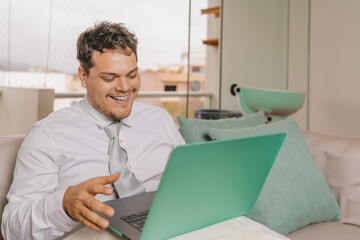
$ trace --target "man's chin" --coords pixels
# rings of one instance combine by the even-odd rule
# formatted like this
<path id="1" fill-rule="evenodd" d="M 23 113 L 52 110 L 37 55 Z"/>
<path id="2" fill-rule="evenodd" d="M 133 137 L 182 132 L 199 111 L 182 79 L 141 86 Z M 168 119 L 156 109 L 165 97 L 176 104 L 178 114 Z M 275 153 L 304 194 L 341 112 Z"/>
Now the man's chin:
<path id="1" fill-rule="evenodd" d="M 130 114 L 118 115 L 113 115 L 113 117 L 111 119 L 115 120 L 113 121 L 118 121 L 122 120 L 126 118 L 131 114 L 129 113 Z"/>
<path id="2" fill-rule="evenodd" d="M 117 112 L 115 111 L 110 113 L 108 117 L 111 119 L 115 120 L 113 121 L 121 120 L 126 118 L 130 115 L 131 111 L 131 108 L 126 110 L 122 109 L 122 111 L 117 111 Z"/>

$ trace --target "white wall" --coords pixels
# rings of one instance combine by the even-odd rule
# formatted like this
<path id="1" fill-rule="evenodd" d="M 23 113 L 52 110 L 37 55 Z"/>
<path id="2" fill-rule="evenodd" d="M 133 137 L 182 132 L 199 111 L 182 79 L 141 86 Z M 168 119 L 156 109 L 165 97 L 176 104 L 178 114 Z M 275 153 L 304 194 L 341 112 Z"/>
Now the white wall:
<path id="1" fill-rule="evenodd" d="M 228 92 L 232 83 L 258 87 L 286 89 L 304 92 L 308 95 L 306 101 L 302 109 L 294 116 L 301 128 L 338 136 L 360 137 L 360 114 L 358 110 L 360 106 L 360 35 L 360 0 L 290 0 L 286 1 L 278 0 L 271 1 L 263 0 L 224 0 L 222 71 L 222 109 L 236 109 L 237 107 Z M 286 16 L 287 12 L 289 17 L 287 22 Z"/>
<path id="2" fill-rule="evenodd" d="M 311 6 L 310 47 L 310 83 L 309 128 L 312 130 L 339 136 L 360 137 L 360 114 L 359 110 L 360 106 L 360 13 L 360 0 L 311 0 Z"/>
<path id="3" fill-rule="evenodd" d="M 283 89 L 287 89 L 287 66 L 288 10 L 288 0 L 226 0 L 223 4 L 223 24 L 222 47 L 222 80 L 221 103 L 222 109 L 231 109 L 238 110 L 237 101 L 237 97 L 230 95 L 230 88 L 233 83 L 243 86 Z"/>
<path id="4" fill-rule="evenodd" d="M 306 94 L 304 105 L 302 107 L 298 112 L 293 115 L 301 129 L 308 129 L 308 76 L 309 72 L 308 70 L 309 48 L 309 0 L 289 0 L 289 45 L 288 52 L 289 56 L 288 67 L 288 90 L 298 91 Z"/>

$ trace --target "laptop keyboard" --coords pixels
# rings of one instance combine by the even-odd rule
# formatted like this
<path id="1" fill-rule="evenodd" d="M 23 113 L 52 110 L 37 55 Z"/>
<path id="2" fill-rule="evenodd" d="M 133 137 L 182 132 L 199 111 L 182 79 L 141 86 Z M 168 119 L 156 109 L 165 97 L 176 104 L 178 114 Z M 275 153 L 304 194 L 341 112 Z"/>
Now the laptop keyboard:
<path id="1" fill-rule="evenodd" d="M 135 214 L 130 215 L 121 217 L 120 218 L 126 222 L 140 231 L 142 231 L 143 227 L 145 223 L 145 221 L 147 217 L 149 210 L 144 211 L 140 212 L 139 212 Z"/>

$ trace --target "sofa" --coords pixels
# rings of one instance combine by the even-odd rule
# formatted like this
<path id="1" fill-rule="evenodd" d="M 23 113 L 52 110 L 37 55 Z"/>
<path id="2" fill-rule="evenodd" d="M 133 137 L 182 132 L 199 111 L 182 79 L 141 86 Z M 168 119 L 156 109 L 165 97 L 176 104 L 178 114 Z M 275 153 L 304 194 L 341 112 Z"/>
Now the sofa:
<path id="1" fill-rule="evenodd" d="M 341 217 L 341 221 L 330 221 L 318 223 L 314 223 L 303 227 L 286 235 L 289 239 L 296 240 L 304 240 L 315 239 L 320 240 L 324 239 L 329 240 L 334 239 L 351 240 L 360 239 L 360 143 L 360 139 L 341 138 L 313 132 L 307 131 L 301 132 L 305 138 L 311 153 L 317 165 L 323 174 L 329 186 L 334 197 L 337 201 L 340 207 Z M 0 136 L 0 158 L 1 164 L 0 185 L 0 214 L 2 215 L 3 209 L 7 201 L 6 196 L 12 180 L 13 169 L 15 164 L 17 152 L 25 136 Z"/>

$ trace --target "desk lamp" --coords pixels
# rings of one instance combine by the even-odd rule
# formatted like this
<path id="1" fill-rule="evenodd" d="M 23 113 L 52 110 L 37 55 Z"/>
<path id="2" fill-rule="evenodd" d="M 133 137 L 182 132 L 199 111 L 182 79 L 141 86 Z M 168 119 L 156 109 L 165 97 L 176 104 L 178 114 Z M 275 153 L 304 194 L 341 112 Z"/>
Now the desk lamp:
<path id="1" fill-rule="evenodd" d="M 298 92 L 292 91 L 269 89 L 248 87 L 240 87 L 236 85 L 238 84 L 233 84 L 230 90 L 233 96 L 238 96 L 241 111 L 244 115 L 253 114 L 260 110 L 264 111 L 268 121 L 269 122 L 280 120 L 282 120 L 288 116 L 295 113 L 297 111 L 303 106 L 305 95 L 305 93 Z"/>

